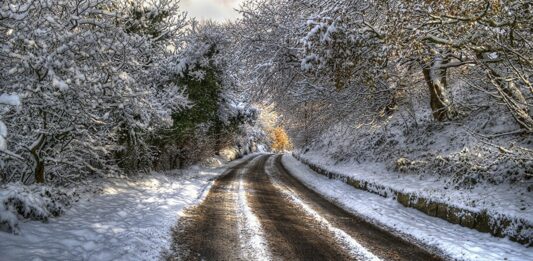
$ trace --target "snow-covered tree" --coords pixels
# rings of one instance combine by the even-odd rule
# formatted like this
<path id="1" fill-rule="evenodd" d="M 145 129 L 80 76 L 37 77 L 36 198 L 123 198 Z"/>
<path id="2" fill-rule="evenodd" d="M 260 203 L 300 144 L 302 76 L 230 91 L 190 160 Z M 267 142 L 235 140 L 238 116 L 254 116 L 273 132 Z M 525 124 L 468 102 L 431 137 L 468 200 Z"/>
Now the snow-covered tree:
<path id="1" fill-rule="evenodd" d="M 5 121 L 12 131 L 10 137 L 11 150 L 24 159 L 6 159 L 2 171 L 7 180 L 19 179 L 24 182 L 71 181 L 92 173 L 100 174 L 118 172 L 116 154 L 125 149 L 123 137 L 128 137 L 128 142 L 136 148 L 147 146 L 144 141 L 146 133 L 152 132 L 161 125 L 171 125 L 171 112 L 188 105 L 183 90 L 176 85 L 160 81 L 162 63 L 168 62 L 169 45 L 175 43 L 162 41 L 162 34 L 171 35 L 185 26 L 183 19 L 177 19 L 175 24 L 158 27 L 157 33 L 138 28 L 133 31 L 133 25 L 151 23 L 141 16 L 133 16 L 128 8 L 118 8 L 124 6 L 124 1 L 103 0 L 87 1 L 28 1 L 1 2 L 0 23 L 0 61 L 3 65 L 1 69 L 0 84 L 4 92 L 19 94 L 22 105 L 18 112 L 4 115 Z M 170 1 L 126 1 L 133 7 L 149 7 L 148 18 L 159 12 L 168 12 L 169 8 L 175 8 Z M 172 9 L 171 15 L 179 13 Z M 153 3 L 167 3 L 159 6 Z"/>
<path id="2" fill-rule="evenodd" d="M 239 54 L 245 68 L 241 75 L 258 93 L 271 99 L 281 111 L 297 112 L 294 121 L 298 129 L 306 129 L 310 118 L 319 121 L 318 125 L 327 126 L 328 119 L 334 119 L 345 114 L 360 115 L 368 121 L 373 121 L 393 113 L 399 104 L 413 98 L 407 93 L 419 93 L 425 96 L 434 120 L 439 121 L 453 120 L 463 109 L 464 105 L 457 104 L 448 85 L 452 82 L 461 81 L 477 95 L 487 95 L 493 99 L 492 105 L 504 104 L 524 131 L 531 132 L 531 63 L 529 58 L 531 51 L 531 4 L 520 1 L 372 1 L 351 0 L 333 1 L 299 0 L 291 1 L 251 0 L 242 5 L 243 19 L 236 25 L 243 51 Z M 327 122 L 321 122 L 320 117 L 324 117 Z"/>

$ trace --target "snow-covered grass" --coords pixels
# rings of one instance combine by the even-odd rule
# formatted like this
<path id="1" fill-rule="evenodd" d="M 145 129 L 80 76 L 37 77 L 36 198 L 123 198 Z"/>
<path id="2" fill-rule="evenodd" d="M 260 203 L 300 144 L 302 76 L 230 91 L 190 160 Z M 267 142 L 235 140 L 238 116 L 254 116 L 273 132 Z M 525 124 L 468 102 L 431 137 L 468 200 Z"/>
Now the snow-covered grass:
<path id="1" fill-rule="evenodd" d="M 155 173 L 142 179 L 129 181 L 120 179 L 106 181 L 102 194 L 81 201 L 75 206 L 67 210 L 61 217 L 50 219 L 48 223 L 30 221 L 20 224 L 20 234 L 0 233 L 0 259 L 15 260 L 157 260 L 170 245 L 171 239 L 170 229 L 174 226 L 184 208 L 199 203 L 205 196 L 212 181 L 229 167 L 239 163 L 239 160 L 219 168 L 193 167 L 186 170 L 180 170 L 163 174 Z"/>
<path id="2" fill-rule="evenodd" d="M 293 175 L 309 187 L 351 212 L 364 217 L 401 234 L 424 244 L 438 249 L 451 258 L 462 260 L 514 260 L 518 261 L 533 260 L 533 248 L 529 248 L 504 238 L 497 238 L 490 235 L 449 223 L 437 218 L 428 216 L 414 209 L 404 207 L 396 201 L 367 192 L 356 189 L 338 180 L 329 179 L 316 173 L 290 155 L 283 155 L 283 164 Z"/>

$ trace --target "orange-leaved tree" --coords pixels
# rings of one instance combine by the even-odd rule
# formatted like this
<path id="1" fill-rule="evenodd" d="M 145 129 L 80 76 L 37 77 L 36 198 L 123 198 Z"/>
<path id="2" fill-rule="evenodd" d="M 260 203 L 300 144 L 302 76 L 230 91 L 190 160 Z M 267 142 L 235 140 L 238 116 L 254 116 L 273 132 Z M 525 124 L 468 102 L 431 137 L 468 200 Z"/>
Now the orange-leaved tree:
<path id="1" fill-rule="evenodd" d="M 272 129 L 271 133 L 272 145 L 272 150 L 275 151 L 280 152 L 290 150 L 292 147 L 289 137 L 283 127 L 277 127 L 273 129 Z"/>

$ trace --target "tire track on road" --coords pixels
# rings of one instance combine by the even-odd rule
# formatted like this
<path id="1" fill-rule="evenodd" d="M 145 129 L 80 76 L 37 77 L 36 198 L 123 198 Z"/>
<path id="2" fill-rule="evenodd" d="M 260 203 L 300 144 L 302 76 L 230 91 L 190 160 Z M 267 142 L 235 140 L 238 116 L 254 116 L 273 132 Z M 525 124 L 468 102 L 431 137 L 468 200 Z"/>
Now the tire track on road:
<path id="1" fill-rule="evenodd" d="M 240 172 L 254 159 L 250 159 L 228 170 L 215 181 L 211 189 L 205 199 L 200 205 L 185 211 L 184 215 L 179 219 L 179 225 L 173 229 L 173 242 L 171 247 L 172 255 L 166 258 L 169 260 L 244 260 L 241 254 L 240 247 L 237 210 L 238 194 L 238 186 L 236 186 Z"/>
<path id="2" fill-rule="evenodd" d="M 273 259 L 288 260 L 355 260 L 341 247 L 337 243 L 324 226 L 308 215 L 301 209 L 288 200 L 274 185 L 265 171 L 265 163 L 269 156 L 263 156 L 254 163 L 245 177 L 246 183 L 248 186 L 248 201 L 254 213 L 259 219 L 266 233 L 266 238 L 270 246 L 271 254 Z"/>

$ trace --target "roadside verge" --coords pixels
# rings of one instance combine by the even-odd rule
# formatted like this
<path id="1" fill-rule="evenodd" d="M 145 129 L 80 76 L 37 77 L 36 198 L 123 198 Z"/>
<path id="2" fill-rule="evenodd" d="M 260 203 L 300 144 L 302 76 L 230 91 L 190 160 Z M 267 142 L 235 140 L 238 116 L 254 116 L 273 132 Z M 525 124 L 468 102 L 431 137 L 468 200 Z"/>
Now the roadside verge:
<path id="1" fill-rule="evenodd" d="M 441 200 L 433 198 L 424 197 L 415 193 L 404 192 L 381 184 L 360 179 L 336 171 L 328 170 L 327 167 L 321 166 L 301 157 L 300 155 L 293 153 L 294 157 L 314 171 L 329 178 L 341 181 L 357 189 L 369 192 L 383 197 L 392 199 L 409 208 L 414 208 L 427 215 L 445 220 L 453 224 L 456 224 L 498 237 L 506 237 L 513 241 L 517 242 L 529 247 L 533 245 L 533 221 L 521 218 L 511 217 L 505 214 L 485 209 L 474 210 L 462 208 Z"/>

